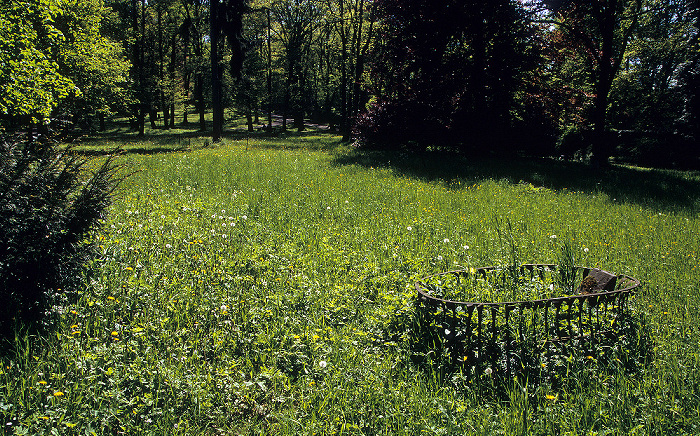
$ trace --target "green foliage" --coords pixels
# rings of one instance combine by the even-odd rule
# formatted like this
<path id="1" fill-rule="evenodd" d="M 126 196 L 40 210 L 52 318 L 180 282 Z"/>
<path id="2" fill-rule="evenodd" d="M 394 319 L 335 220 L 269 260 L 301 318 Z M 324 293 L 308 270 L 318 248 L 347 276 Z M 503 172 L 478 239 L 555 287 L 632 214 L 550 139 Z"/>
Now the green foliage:
<path id="1" fill-rule="evenodd" d="M 28 116 L 42 118 L 47 118 L 60 99 L 65 97 L 74 90 L 74 83 L 59 71 L 59 67 L 54 57 L 63 41 L 63 34 L 56 28 L 53 20 L 59 12 L 58 3 L 48 0 L 8 0 L 0 3 L 0 114 L 7 116 Z"/>
<path id="2" fill-rule="evenodd" d="M 107 115 L 120 110 L 124 112 L 129 102 L 127 90 L 128 75 L 130 64 L 124 57 L 123 50 L 120 44 L 105 37 L 102 33 L 102 21 L 109 11 L 104 5 L 104 0 L 70 0 L 62 3 L 60 12 L 56 17 L 56 26 L 64 35 L 64 42 L 60 45 L 57 55 L 61 73 L 72 80 L 76 87 L 69 100 L 65 102 L 64 109 L 78 116 L 99 114 Z"/>
<path id="3" fill-rule="evenodd" d="M 60 304 L 80 287 L 83 266 L 93 253 L 91 244 L 86 239 L 90 231 L 96 228 L 110 200 L 116 168 L 110 158 L 92 171 L 85 161 L 69 154 L 67 150 L 60 150 L 50 143 L 21 144 L 3 137 L 0 146 L 0 257 L 0 299 L 3 309 L 0 319 L 0 338 L 6 339 L 12 336 L 14 328 L 22 328 L 24 323 L 32 324 L 42 320 L 51 303 Z"/>

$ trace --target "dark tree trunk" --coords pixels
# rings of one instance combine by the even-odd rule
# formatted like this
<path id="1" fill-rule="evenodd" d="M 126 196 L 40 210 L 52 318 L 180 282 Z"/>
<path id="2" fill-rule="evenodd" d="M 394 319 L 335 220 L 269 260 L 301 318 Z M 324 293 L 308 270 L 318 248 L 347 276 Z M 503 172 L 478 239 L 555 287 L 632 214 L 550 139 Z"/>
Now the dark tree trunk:
<path id="1" fill-rule="evenodd" d="M 253 132 L 254 130 L 253 121 L 253 117 L 250 109 L 248 109 L 246 115 L 247 122 L 247 126 L 248 132 Z"/>
<path id="2" fill-rule="evenodd" d="M 219 41 L 221 33 L 220 3 L 219 0 L 210 0 L 210 33 L 211 55 L 211 71 L 213 123 L 212 138 L 212 142 L 220 142 L 223 129 L 222 123 L 223 119 L 222 85 L 221 70 L 219 56 Z"/>
<path id="3" fill-rule="evenodd" d="M 268 109 L 267 115 L 268 119 L 268 132 L 272 132 L 272 77 L 271 58 L 272 60 L 271 51 L 271 12 L 269 8 L 267 10 L 267 68 L 268 66 L 267 75 L 267 93 L 268 105 L 267 109 Z"/>
<path id="4" fill-rule="evenodd" d="M 344 6 L 345 0 L 339 0 L 340 14 L 342 19 L 340 25 L 341 49 L 341 83 L 340 87 L 341 97 L 341 110 L 340 131 L 342 135 L 342 141 L 347 141 L 350 139 L 348 122 L 348 104 L 347 100 L 348 88 L 347 65 L 347 35 L 344 17 Z"/>

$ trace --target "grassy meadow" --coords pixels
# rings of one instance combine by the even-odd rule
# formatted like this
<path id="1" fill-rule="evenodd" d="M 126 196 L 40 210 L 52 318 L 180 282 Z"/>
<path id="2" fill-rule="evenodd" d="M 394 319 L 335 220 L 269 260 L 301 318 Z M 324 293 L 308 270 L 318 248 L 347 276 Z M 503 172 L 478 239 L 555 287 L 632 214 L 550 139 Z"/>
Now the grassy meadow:
<path id="1" fill-rule="evenodd" d="M 204 139 L 184 131 L 141 139 L 118 132 L 81 146 L 83 152 L 96 154 L 122 145 L 125 170 L 134 174 L 122 183 L 102 229 L 93 236 L 100 253 L 81 289 L 71 290 L 69 299 L 56 308 L 55 324 L 42 338 L 19 334 L 14 347 L 0 357 L 0 421 L 6 434 L 303 435 L 498 435 L 700 435 L 700 174 L 617 166 L 600 172 L 582 164 L 547 160 L 476 160 L 439 154 L 359 153 L 328 133 L 311 132 L 273 137 L 237 134 L 207 148 Z M 594 354 L 556 374 L 557 380 L 532 384 L 520 379 L 493 381 L 488 373 L 467 379 L 458 370 L 420 355 L 420 337 L 414 332 L 414 282 L 421 276 L 457 268 L 522 262 L 557 263 L 565 244 L 571 247 L 578 263 L 636 277 L 644 284 L 631 303 L 640 336 L 629 340 L 651 344 L 645 356 L 626 356 L 637 365 L 600 364 Z"/>

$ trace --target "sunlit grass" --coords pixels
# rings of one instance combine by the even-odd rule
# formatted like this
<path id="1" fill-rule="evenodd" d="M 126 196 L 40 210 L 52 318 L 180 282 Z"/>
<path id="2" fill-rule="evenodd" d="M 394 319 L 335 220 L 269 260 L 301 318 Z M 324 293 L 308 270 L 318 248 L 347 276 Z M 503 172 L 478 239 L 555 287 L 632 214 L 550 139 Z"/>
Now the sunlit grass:
<path id="1" fill-rule="evenodd" d="M 638 197 L 614 198 L 609 192 L 627 192 L 623 181 L 596 189 L 595 174 L 572 189 L 563 189 L 566 178 L 547 179 L 546 165 L 528 179 L 528 164 L 509 163 L 514 179 L 469 171 L 435 174 L 432 163 L 397 154 L 393 163 L 357 157 L 333 136 L 308 133 L 269 138 L 257 135 L 227 138 L 219 144 L 159 153 L 128 152 L 123 159 L 135 174 L 124 182 L 102 230 L 94 237 L 101 253 L 84 288 L 75 290 L 75 299 L 58 309 L 56 328 L 43 338 L 19 338 L 14 350 L 2 357 L 0 373 L 0 414 L 6 432 L 18 434 L 246 434 L 695 434 L 700 432 L 700 370 L 698 319 L 700 222 L 696 212 L 698 177 L 663 173 L 670 181 L 683 176 L 697 190 L 659 210 Z M 564 381 L 530 387 L 516 379 L 500 390 L 491 390 L 488 373 L 474 381 L 439 366 L 416 365 L 412 346 L 413 282 L 424 275 L 470 266 L 506 265 L 512 262 L 556 263 L 564 240 L 570 245 L 578 263 L 640 278 L 644 284 L 632 307 L 645 321 L 654 350 L 651 360 L 631 371 L 624 368 L 600 370 L 592 355 L 587 368 L 573 368 Z M 131 149 L 148 151 L 152 144 L 133 139 Z M 106 142 L 89 145 L 102 152 L 117 143 Z"/>

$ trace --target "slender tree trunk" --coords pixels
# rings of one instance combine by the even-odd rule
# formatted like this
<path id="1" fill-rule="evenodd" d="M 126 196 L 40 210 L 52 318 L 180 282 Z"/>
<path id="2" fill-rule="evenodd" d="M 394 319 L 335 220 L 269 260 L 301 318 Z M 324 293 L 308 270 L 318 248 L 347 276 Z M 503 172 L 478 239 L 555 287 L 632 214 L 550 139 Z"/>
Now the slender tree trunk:
<path id="1" fill-rule="evenodd" d="M 199 116 L 199 131 L 206 132 L 205 108 L 204 91 L 202 72 L 198 72 L 196 79 L 195 90 Z"/>
<path id="2" fill-rule="evenodd" d="M 219 56 L 219 41 L 221 33 L 220 22 L 220 5 L 219 0 L 210 0 L 210 33 L 211 55 L 211 71 L 212 93 L 213 123 L 212 142 L 220 142 L 223 128 L 222 124 L 223 118 L 222 88 L 221 70 Z"/>
<path id="3" fill-rule="evenodd" d="M 146 0 L 141 0 L 141 10 L 139 40 L 139 58 L 138 62 L 139 70 L 139 80 L 140 96 L 139 98 L 141 106 L 139 121 L 139 136 L 143 136 L 145 133 L 145 121 L 146 113 L 150 111 L 151 102 L 146 93 L 145 72 L 145 16 Z M 151 128 L 155 128 L 154 121 L 151 116 Z"/>
<path id="4" fill-rule="evenodd" d="M 267 114 L 268 118 L 268 132 L 272 132 L 272 70 L 271 66 L 272 62 L 271 49 L 271 12 L 269 8 L 267 10 L 267 97 L 268 101 L 267 102 L 268 110 Z"/>
<path id="5" fill-rule="evenodd" d="M 145 135 L 145 116 L 143 106 L 143 68 L 141 54 L 141 42 L 139 22 L 139 5 L 138 0 L 131 0 L 132 14 L 132 28 L 135 37 L 132 49 L 133 64 L 132 69 L 136 91 L 135 116 L 136 127 L 139 136 Z"/>
<path id="6" fill-rule="evenodd" d="M 347 65 L 347 34 L 345 24 L 344 6 L 345 0 L 339 0 L 339 10 L 341 18 L 340 23 L 341 53 L 341 83 L 340 87 L 341 97 L 341 114 L 340 129 L 342 136 L 342 141 L 347 141 L 350 139 L 348 122 L 348 104 L 347 100 L 348 88 Z"/>

